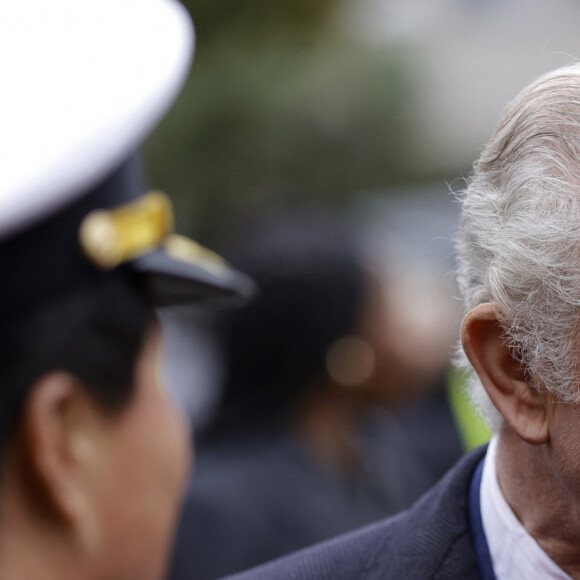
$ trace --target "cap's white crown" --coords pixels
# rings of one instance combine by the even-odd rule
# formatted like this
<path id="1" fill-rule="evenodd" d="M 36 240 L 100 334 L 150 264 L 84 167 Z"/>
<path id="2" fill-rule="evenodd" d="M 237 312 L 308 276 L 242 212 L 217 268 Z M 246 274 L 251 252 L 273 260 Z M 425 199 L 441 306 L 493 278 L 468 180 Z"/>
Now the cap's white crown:
<path id="1" fill-rule="evenodd" d="M 172 102 L 185 78 L 193 51 L 193 27 L 185 9 L 174 0 L 1 0 L 0 5 L 0 238 L 57 210 L 103 177 L 145 138 Z"/>

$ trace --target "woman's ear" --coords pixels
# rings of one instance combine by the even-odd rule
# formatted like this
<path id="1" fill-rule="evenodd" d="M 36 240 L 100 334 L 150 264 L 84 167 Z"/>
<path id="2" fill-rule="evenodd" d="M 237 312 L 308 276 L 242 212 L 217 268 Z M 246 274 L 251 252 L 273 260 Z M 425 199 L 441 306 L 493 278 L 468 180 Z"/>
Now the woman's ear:
<path id="1" fill-rule="evenodd" d="M 478 375 L 491 400 L 515 433 L 523 440 L 531 444 L 541 444 L 549 441 L 549 400 L 545 393 L 537 390 L 530 385 L 520 363 L 515 359 L 511 350 L 506 341 L 503 330 L 497 319 L 496 306 L 492 303 L 485 303 L 477 306 L 465 316 L 461 330 L 461 339 L 464 351 Z"/>
<path id="2" fill-rule="evenodd" d="M 29 489 L 29 500 L 36 505 L 37 513 L 42 514 L 61 530 L 67 529 L 85 544 L 85 548 L 92 549 L 97 539 L 97 521 L 92 477 L 99 467 L 99 424 L 102 420 L 87 392 L 78 379 L 69 373 L 56 371 L 47 374 L 37 380 L 31 389 L 23 409 L 20 433 L 21 439 L 24 483 Z"/>

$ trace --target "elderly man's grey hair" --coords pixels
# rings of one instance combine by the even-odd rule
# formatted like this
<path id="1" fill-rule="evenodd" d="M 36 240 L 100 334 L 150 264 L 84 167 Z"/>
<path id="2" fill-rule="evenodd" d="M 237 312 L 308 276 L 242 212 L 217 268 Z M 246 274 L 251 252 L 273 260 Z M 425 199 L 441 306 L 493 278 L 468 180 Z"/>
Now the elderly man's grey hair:
<path id="1" fill-rule="evenodd" d="M 580 63 L 544 75 L 525 88 L 508 106 L 499 124 L 477 162 L 465 190 L 461 193 L 462 223 L 458 243 L 459 258 L 458 281 L 467 311 L 484 302 L 493 302 L 506 339 L 515 356 L 521 363 L 532 388 L 548 390 L 563 402 L 579 402 L 578 373 L 580 310 Z M 495 429 L 499 427 L 501 419 L 476 376 L 471 369 L 470 393 L 473 401 Z M 467 370 L 469 363 L 461 352 L 458 360 Z"/>

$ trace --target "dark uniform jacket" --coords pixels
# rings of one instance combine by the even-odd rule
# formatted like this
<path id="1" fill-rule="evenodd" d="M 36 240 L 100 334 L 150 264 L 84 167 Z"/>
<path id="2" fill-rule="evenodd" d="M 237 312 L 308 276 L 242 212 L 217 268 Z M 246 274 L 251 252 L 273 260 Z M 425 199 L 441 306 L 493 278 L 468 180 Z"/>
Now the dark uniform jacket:
<path id="1" fill-rule="evenodd" d="M 396 516 L 234 576 L 230 580 L 315 580 L 389 580 L 393 579 L 410 580 L 470 580 L 481 579 L 474 550 L 468 515 L 468 496 L 472 476 L 485 451 L 484 446 L 473 451 L 460 460 L 439 483 L 408 510 Z"/>

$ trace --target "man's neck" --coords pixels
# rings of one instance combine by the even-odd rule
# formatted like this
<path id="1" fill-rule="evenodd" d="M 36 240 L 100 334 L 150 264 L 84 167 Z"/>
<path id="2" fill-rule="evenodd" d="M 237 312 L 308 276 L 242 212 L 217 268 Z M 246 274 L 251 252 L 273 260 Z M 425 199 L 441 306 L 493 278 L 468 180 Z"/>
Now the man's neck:
<path id="1" fill-rule="evenodd" d="M 580 544 L 580 502 L 563 484 L 556 474 L 550 454 L 549 444 L 535 445 L 524 442 L 507 427 L 502 432 L 499 440 L 497 458 L 497 473 L 499 485 L 506 500 L 518 519 L 555 563 L 571 577 L 580 579 L 580 552 L 577 548 Z"/>

